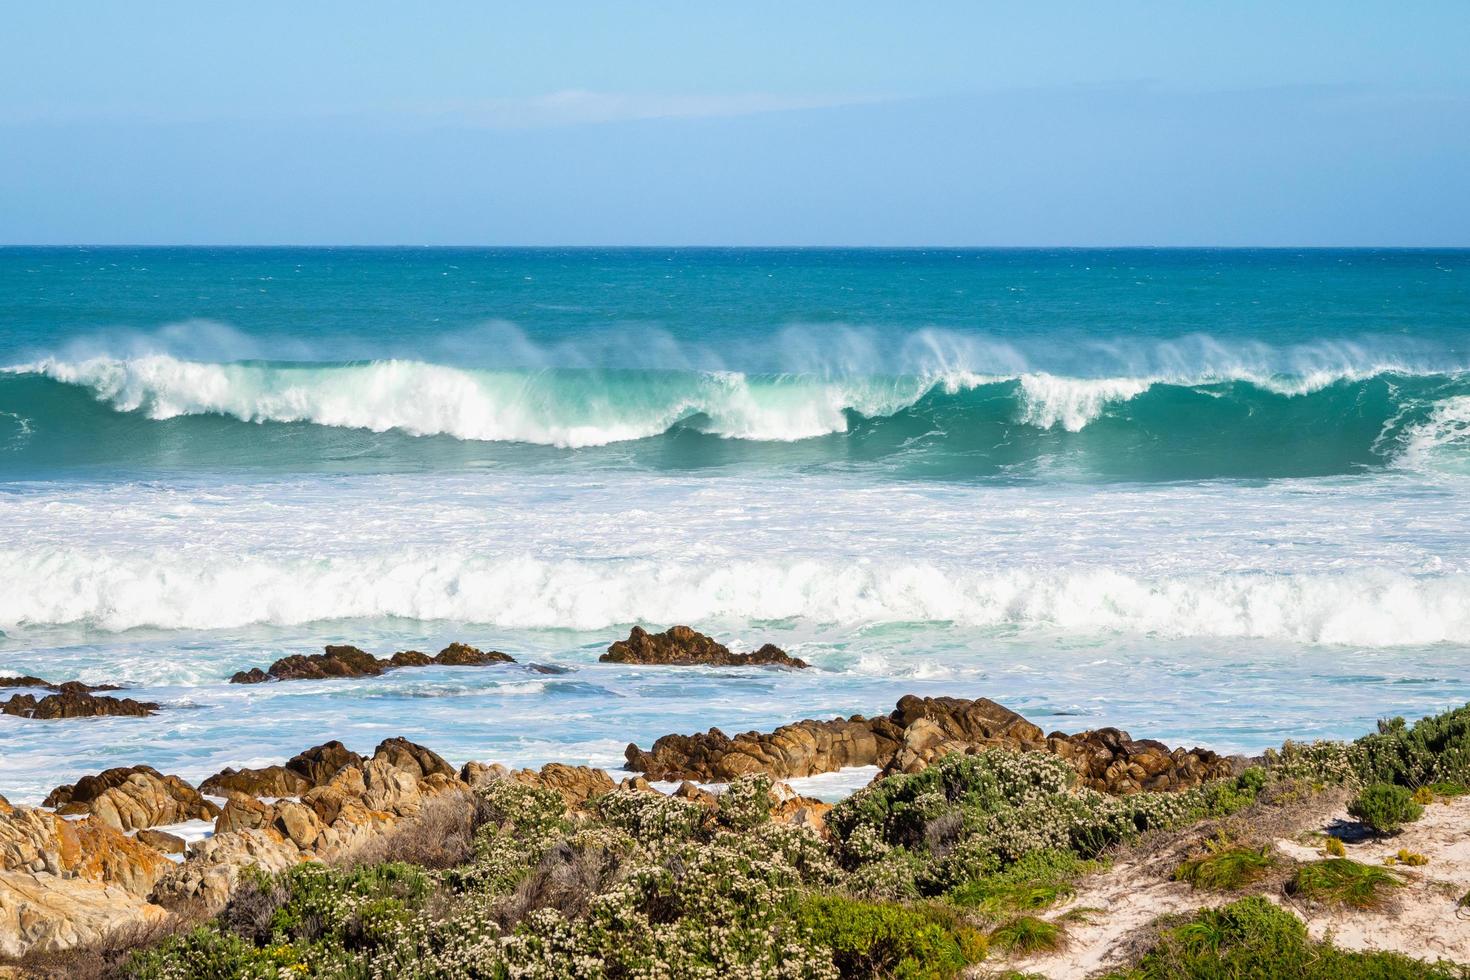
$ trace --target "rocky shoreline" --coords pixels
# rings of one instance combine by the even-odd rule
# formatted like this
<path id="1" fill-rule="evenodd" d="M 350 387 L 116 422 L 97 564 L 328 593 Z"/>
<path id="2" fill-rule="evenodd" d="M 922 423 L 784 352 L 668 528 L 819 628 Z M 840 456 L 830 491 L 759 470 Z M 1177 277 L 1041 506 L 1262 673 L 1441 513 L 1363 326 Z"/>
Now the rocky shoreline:
<path id="1" fill-rule="evenodd" d="M 947 967 L 919 976 L 952 977 L 980 962 L 1065 978 L 1123 969 L 1173 940 L 1135 893 L 1154 895 L 1159 910 L 1202 915 L 1234 898 L 1304 896 L 1303 872 L 1373 850 L 1382 833 L 1347 834 L 1346 799 L 1359 788 L 1405 796 L 1465 823 L 1470 811 L 1470 708 L 1344 743 L 1288 744 L 1255 760 L 1135 738 L 1119 729 L 1048 733 L 993 700 L 906 696 L 885 716 L 801 720 L 767 732 L 671 734 L 625 751 L 627 776 L 558 762 L 514 771 L 490 761 L 453 765 L 424 744 L 388 737 L 366 754 L 330 740 L 268 767 L 223 769 L 196 784 L 145 765 L 114 767 L 53 789 L 39 807 L 0 802 L 0 951 L 22 974 L 163 977 L 329 972 L 321 948 L 363 975 L 499 975 L 552 947 L 562 956 L 617 959 L 644 948 L 640 962 L 672 970 L 692 954 L 749 976 L 892 976 L 910 941 Z M 1346 910 L 1325 898 L 1293 899 L 1293 914 L 1359 930 L 1358 946 L 1470 962 L 1470 937 L 1393 898 Z M 330 647 L 320 656 L 283 658 L 261 673 L 268 680 L 362 676 L 418 665 L 482 666 L 513 660 L 458 643 L 438 654 L 377 658 L 354 647 Z M 685 627 L 613 643 L 608 655 L 636 664 L 807 667 L 782 651 L 746 659 Z M 1431 874 L 1390 871 L 1384 887 L 1427 907 L 1470 893 L 1470 847 L 1460 835 L 1422 838 Z M 299 932 L 283 909 L 327 880 L 343 891 L 345 933 Z M 1272 871 L 1215 894 L 1181 877 L 1180 868 L 1248 851 Z M 669 946 L 626 937 L 603 949 L 590 925 L 595 909 L 627 900 L 654 936 L 670 922 Z M 788 781 L 857 767 L 876 769 L 871 785 L 835 806 L 793 791 Z M 412 877 L 414 899 L 393 891 L 382 937 L 360 915 L 362 876 Z M 726 893 L 752 874 L 784 919 Z M 1084 916 L 1077 893 L 1116 907 L 1104 929 Z M 843 944 L 868 927 L 889 938 L 854 958 Z M 1320 930 L 1296 938 L 1311 957 L 1336 956 Z M 95 697 L 87 690 L 28 679 L 60 698 Z M 726 926 L 742 938 L 722 952 L 706 946 Z M 657 881 L 657 897 L 628 898 L 630 883 Z M 1072 941 L 1012 942 L 1018 928 Z M 273 910 L 254 927 L 240 917 L 263 902 Z M 1462 976 L 1451 971 L 1385 975 Z"/>

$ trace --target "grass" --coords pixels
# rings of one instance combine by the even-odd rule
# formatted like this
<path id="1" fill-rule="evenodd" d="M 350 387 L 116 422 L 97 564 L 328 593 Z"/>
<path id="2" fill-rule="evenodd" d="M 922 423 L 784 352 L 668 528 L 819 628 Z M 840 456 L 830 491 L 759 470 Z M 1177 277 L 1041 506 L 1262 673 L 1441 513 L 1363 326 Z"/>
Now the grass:
<path id="1" fill-rule="evenodd" d="M 1186 859 L 1174 872 L 1175 880 L 1189 882 L 1194 888 L 1218 891 L 1238 891 L 1260 880 L 1277 864 L 1269 845 L 1256 848 L 1225 844 L 1221 842 L 1209 842 L 1207 853 Z"/>
<path id="2" fill-rule="evenodd" d="M 1295 915 L 1255 895 L 1213 910 L 1201 910 L 1192 918 L 1163 931 L 1157 943 L 1133 968 L 1108 975 L 1108 980 L 1240 980 L 1288 977 L 1299 980 L 1464 980 L 1468 975 L 1464 968 L 1445 963 L 1431 964 L 1396 953 L 1348 951 L 1310 940 L 1304 925 Z"/>
<path id="3" fill-rule="evenodd" d="M 1346 849 L 1342 840 L 1334 836 L 1328 836 L 1324 848 L 1326 854 L 1331 857 L 1346 857 Z"/>
<path id="4" fill-rule="evenodd" d="M 991 946 L 1019 955 L 1059 950 L 1066 942 L 1065 930 L 1061 925 L 1029 915 L 1021 915 L 1010 920 L 992 931 L 989 938 Z"/>
<path id="5" fill-rule="evenodd" d="M 1324 860 L 1308 863 L 1299 867 L 1288 885 L 1288 892 L 1303 898 L 1333 905 L 1343 905 L 1360 909 L 1379 909 L 1386 900 L 1388 890 L 1401 887 L 1403 882 L 1400 876 L 1386 868 L 1358 863 L 1346 858 L 1329 858 Z"/>

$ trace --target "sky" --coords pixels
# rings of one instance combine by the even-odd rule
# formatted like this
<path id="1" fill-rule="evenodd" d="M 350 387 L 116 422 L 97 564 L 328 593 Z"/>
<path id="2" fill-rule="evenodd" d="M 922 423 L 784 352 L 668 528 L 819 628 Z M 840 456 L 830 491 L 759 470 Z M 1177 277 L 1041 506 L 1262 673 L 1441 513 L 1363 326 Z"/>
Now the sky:
<path id="1" fill-rule="evenodd" d="M 342 2 L 221 4 L 73 2 L 8 5 L 0 35 L 0 244 L 1042 245 L 1309 245 L 1470 246 L 1470 12 L 1462 0 L 1442 2 L 929 2 L 639 3 Z"/>

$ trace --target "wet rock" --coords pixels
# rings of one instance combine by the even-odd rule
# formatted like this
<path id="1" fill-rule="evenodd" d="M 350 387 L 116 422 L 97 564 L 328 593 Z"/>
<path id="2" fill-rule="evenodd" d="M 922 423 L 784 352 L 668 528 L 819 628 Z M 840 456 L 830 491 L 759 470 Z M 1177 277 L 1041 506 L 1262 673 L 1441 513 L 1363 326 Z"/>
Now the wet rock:
<path id="1" fill-rule="evenodd" d="M 378 676 L 394 669 L 435 665 L 446 666 L 481 666 L 498 663 L 514 663 L 513 657 L 497 651 L 482 651 L 462 643 L 452 643 L 433 658 L 418 651 L 402 651 L 386 659 L 378 658 L 354 646 L 344 645 L 327 646 L 322 654 L 288 656 L 275 661 L 266 671 L 258 668 L 238 672 L 231 677 L 230 683 L 251 684 L 274 680 L 310 680 Z"/>
<path id="2" fill-rule="evenodd" d="M 809 664 L 768 643 L 751 654 L 736 654 L 710 637 L 685 626 L 677 625 L 662 633 L 652 634 L 635 625 L 626 640 L 614 642 L 600 658 L 600 662 L 632 664 L 742 666 L 780 666 L 794 668 L 808 668 Z"/>
<path id="3" fill-rule="evenodd" d="M 43 688 L 58 693 L 92 693 L 100 691 L 111 691 L 123 689 L 116 685 L 105 684 L 101 685 L 89 685 L 75 680 L 58 683 L 52 683 L 40 678 L 28 675 L 26 676 L 0 676 L 0 688 Z"/>
<path id="4" fill-rule="evenodd" d="M 183 854 L 186 849 L 186 843 L 183 838 L 163 831 L 145 828 L 138 831 L 135 836 L 138 841 L 164 854 Z"/>
<path id="5" fill-rule="evenodd" d="M 142 717 L 153 714 L 161 707 L 156 703 L 87 694 L 75 691 L 46 695 L 38 700 L 33 695 L 17 694 L 0 704 L 0 713 L 35 719 L 63 719 L 89 717 L 118 716 Z"/>
<path id="6" fill-rule="evenodd" d="M 220 809 L 202 797 L 198 791 L 177 776 L 166 776 L 147 766 L 109 768 L 95 776 L 84 777 L 75 784 L 57 787 L 45 798 L 44 805 L 57 808 L 59 813 L 67 815 L 89 813 L 98 821 L 119 830 L 126 831 L 198 819 L 214 820 Z"/>
<path id="7" fill-rule="evenodd" d="M 441 757 L 429 749 L 400 737 L 384 739 L 375 749 L 373 758 L 383 760 L 420 778 L 436 773 L 451 777 L 456 775 L 454 768 Z"/>
<path id="8" fill-rule="evenodd" d="M 480 666 L 497 663 L 510 663 L 515 661 L 510 656 L 498 651 L 482 651 L 466 644 L 455 642 L 444 648 L 434 659 L 434 663 L 445 666 Z"/>
<path id="9" fill-rule="evenodd" d="M 526 769 L 511 773 L 509 778 L 523 783 L 557 791 L 563 798 L 569 808 L 577 809 L 586 805 L 590 800 L 614 790 L 617 786 L 604 770 L 583 766 L 571 766 L 559 763 L 549 763 L 537 771 Z"/>

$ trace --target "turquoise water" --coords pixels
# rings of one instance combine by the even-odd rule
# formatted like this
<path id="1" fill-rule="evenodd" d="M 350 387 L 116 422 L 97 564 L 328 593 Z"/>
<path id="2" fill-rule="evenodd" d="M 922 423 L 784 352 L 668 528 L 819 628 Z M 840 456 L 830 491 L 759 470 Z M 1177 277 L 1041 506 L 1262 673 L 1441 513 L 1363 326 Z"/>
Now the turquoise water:
<path id="1" fill-rule="evenodd" d="M 1385 713 L 1419 714 L 1470 698 L 1461 680 L 1470 641 L 1470 251 L 938 250 L 0 249 L 0 671 L 125 682 L 171 709 L 154 719 L 33 723 L 0 716 L 0 793 L 20 800 L 112 761 L 144 761 L 193 777 L 337 736 L 352 744 L 403 732 L 461 758 L 618 764 L 624 743 L 687 728 L 765 726 L 806 716 L 883 710 L 907 691 L 994 697 L 1033 713 L 1048 728 L 1120 723 L 1141 734 L 1254 750 L 1293 734 L 1351 735 Z M 573 669 L 552 679 L 517 669 L 407 671 L 381 681 L 229 688 L 230 672 L 340 639 L 384 651 L 461 639 Z M 642 671 L 595 664 L 595 654 L 632 625 L 696 624 L 741 647 L 780 642 L 819 667 L 809 674 Z"/>

